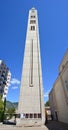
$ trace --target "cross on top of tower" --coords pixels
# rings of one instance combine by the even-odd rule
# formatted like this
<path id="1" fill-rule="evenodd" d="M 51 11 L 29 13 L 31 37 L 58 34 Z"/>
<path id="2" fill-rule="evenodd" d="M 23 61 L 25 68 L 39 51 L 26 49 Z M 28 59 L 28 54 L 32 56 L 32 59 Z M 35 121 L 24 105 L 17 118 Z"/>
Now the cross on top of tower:
<path id="1" fill-rule="evenodd" d="M 35 6 L 34 8 L 33 6 L 31 10 L 35 10 Z"/>

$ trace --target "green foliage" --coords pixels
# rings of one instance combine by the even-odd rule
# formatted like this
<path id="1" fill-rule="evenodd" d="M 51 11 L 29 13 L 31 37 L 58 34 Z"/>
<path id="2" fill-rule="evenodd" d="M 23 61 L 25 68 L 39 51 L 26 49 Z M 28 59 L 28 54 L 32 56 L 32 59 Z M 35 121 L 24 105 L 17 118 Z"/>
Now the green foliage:
<path id="1" fill-rule="evenodd" d="M 0 110 L 0 122 L 3 122 L 4 116 L 4 112 L 3 111 L 1 112 Z"/>
<path id="2" fill-rule="evenodd" d="M 0 121 L 3 121 L 4 113 L 4 104 L 2 100 L 2 97 L 0 95 Z"/>
<path id="3" fill-rule="evenodd" d="M 45 104 L 45 106 L 49 106 L 49 99 Z"/>
<path id="4" fill-rule="evenodd" d="M 6 98 L 3 103 L 1 95 L 0 97 L 0 122 L 3 122 L 4 118 L 5 120 L 7 116 L 5 113 L 7 113 L 9 117 L 9 118 L 13 118 L 12 117 L 15 113 L 15 107 L 16 109 L 18 105 L 17 101 L 16 103 L 9 102 L 11 101 L 6 101 Z"/>
<path id="5" fill-rule="evenodd" d="M 0 95 L 0 112 L 3 112 L 4 110 L 4 104 Z"/>
<path id="6" fill-rule="evenodd" d="M 4 113 L 3 120 L 6 119 L 6 114 L 5 116 L 6 108 L 6 99 L 5 97 L 4 104 Z"/>
<path id="7" fill-rule="evenodd" d="M 15 108 L 14 107 L 12 108 L 7 109 L 7 113 L 9 116 L 9 118 L 13 118 L 12 117 L 15 113 Z"/>
<path id="8" fill-rule="evenodd" d="M 4 111 L 5 113 L 6 103 L 6 99 L 5 97 L 4 104 Z"/>

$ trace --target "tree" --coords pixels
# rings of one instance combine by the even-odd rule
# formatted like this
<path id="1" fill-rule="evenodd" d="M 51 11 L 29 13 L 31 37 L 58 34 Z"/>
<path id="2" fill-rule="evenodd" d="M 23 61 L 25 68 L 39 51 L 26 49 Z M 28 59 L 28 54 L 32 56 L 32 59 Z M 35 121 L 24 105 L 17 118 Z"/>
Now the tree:
<path id="1" fill-rule="evenodd" d="M 13 118 L 12 117 L 15 113 L 15 108 L 13 107 L 14 108 L 9 108 L 7 111 L 8 115 L 9 113 L 9 118 Z"/>
<path id="2" fill-rule="evenodd" d="M 3 121 L 4 113 L 4 104 L 2 100 L 2 97 L 0 95 L 0 121 Z"/>
<path id="3" fill-rule="evenodd" d="M 6 99 L 5 97 L 4 104 L 4 109 L 3 116 L 3 120 L 6 119 L 6 114 L 5 116 L 6 108 Z"/>
<path id="4" fill-rule="evenodd" d="M 45 104 L 45 106 L 49 106 L 49 99 Z"/>

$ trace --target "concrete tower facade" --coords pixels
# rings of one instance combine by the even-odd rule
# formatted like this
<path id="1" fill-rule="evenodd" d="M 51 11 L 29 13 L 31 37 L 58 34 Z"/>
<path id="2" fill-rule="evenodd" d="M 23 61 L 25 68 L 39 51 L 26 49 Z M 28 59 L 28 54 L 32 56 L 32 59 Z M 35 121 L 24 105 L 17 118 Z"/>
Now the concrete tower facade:
<path id="1" fill-rule="evenodd" d="M 40 125 L 44 124 L 45 120 L 44 108 L 43 93 L 42 75 L 41 67 L 40 52 L 39 32 L 37 11 L 35 8 L 32 8 L 29 12 L 28 24 L 27 31 L 26 41 L 25 48 L 24 58 L 22 74 L 21 82 L 20 95 L 18 109 L 18 113 L 20 113 L 20 117 L 17 122 L 17 124 L 30 125 L 36 125 L 34 124 L 39 125 L 40 123 Z"/>

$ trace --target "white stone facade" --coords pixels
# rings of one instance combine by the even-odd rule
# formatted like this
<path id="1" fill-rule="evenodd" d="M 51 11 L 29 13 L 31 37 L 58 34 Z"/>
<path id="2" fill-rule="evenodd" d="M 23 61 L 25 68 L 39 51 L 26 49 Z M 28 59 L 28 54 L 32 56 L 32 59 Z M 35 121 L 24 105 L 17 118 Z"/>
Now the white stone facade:
<path id="1" fill-rule="evenodd" d="M 39 32 L 37 11 L 36 9 L 32 8 L 29 12 L 28 23 L 27 32 L 25 48 L 24 58 L 22 74 L 21 82 L 20 95 L 18 109 L 18 114 L 19 112 L 21 116 L 20 121 L 20 123 L 24 125 L 29 124 L 35 124 L 36 122 L 36 126 L 38 124 L 44 124 L 45 118 L 44 109 L 43 92 L 42 75 L 41 67 L 40 52 L 39 36 Z M 18 125 L 18 122 L 17 123 Z"/>
<path id="2" fill-rule="evenodd" d="M 10 83 L 11 74 L 8 67 L 6 65 L 4 61 L 0 60 L 0 94 L 2 97 L 3 102 L 6 97 L 8 92 L 8 90 Z"/>
<path id="3" fill-rule="evenodd" d="M 67 50 L 65 55 L 64 56 L 64 57 L 61 63 L 59 69 L 60 67 L 59 75 L 57 79 L 54 84 L 53 88 L 50 93 L 49 96 L 50 105 L 53 117 L 55 118 L 53 119 L 57 119 L 62 122 L 68 123 L 68 50 Z"/>

